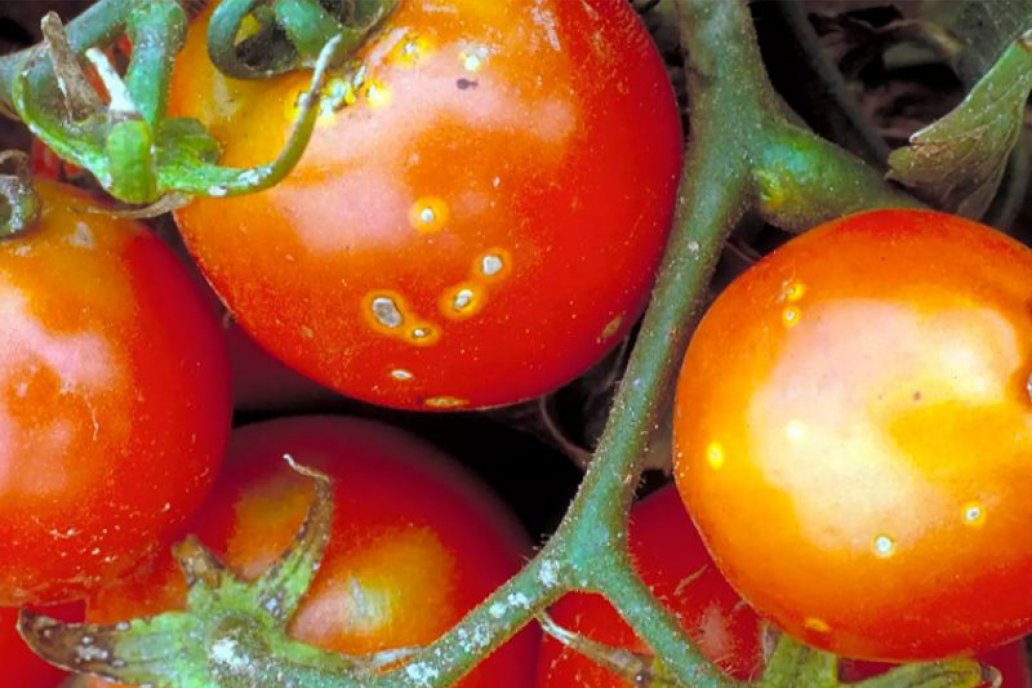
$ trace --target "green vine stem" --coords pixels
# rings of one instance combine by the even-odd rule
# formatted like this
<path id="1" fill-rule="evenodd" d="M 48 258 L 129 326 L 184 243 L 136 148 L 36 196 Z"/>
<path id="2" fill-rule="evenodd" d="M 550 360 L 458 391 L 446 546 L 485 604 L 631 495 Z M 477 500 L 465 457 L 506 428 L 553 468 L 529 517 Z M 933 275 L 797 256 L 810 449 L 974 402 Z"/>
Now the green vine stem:
<path id="1" fill-rule="evenodd" d="M 127 33 L 132 43 L 132 54 L 126 77 L 126 85 L 141 116 L 152 128 L 156 128 L 165 117 L 173 63 L 168 57 L 178 53 L 185 40 L 187 18 L 184 10 L 178 3 L 166 0 L 138 6 L 130 13 L 127 25 Z"/>
<path id="2" fill-rule="evenodd" d="M 72 50 L 82 55 L 89 47 L 109 44 L 122 33 L 126 20 L 138 0 L 100 0 L 67 25 L 67 39 Z M 6 107 L 13 110 L 11 95 L 13 85 L 33 48 L 29 48 L 0 58 L 0 99 Z"/>

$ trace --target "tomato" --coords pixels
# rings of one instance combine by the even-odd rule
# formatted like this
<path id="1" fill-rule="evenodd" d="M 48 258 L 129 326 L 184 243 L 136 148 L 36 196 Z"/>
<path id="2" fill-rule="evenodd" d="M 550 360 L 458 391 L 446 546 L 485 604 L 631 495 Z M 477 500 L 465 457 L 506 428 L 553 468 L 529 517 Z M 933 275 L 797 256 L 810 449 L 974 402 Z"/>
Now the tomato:
<path id="1" fill-rule="evenodd" d="M 378 34 L 328 86 L 323 116 L 303 160 L 285 181 L 269 191 L 244 197 L 199 199 L 175 214 L 187 244 L 237 320 L 266 348 L 306 375 L 349 396 L 391 406 L 437 410 L 500 405 L 539 395 L 582 373 L 625 335 L 645 302 L 671 220 L 682 153 L 678 110 L 663 64 L 646 30 L 626 0 L 447 1 L 431 3 L 403 0 Z M 299 73 L 259 84 L 224 79 L 208 61 L 205 44 L 205 21 L 195 22 L 176 66 L 169 106 L 175 114 L 199 118 L 223 144 L 223 164 L 246 167 L 275 159 L 311 77 Z"/>
<path id="2" fill-rule="evenodd" d="M 73 188 L 50 182 L 38 182 L 44 210 L 35 228 L 0 242 L 0 308 L 4 340 L 0 358 L 0 562 L 0 606 L 76 599 L 87 591 L 133 570 L 141 558 L 161 549 L 202 501 L 214 479 L 229 432 L 230 406 L 226 353 L 217 323 L 179 260 L 141 225 L 85 210 L 93 201 Z"/>
<path id="3" fill-rule="evenodd" d="M 281 458 L 287 452 L 300 463 L 328 473 L 334 480 L 335 512 L 331 539 L 316 580 L 288 629 L 295 638 L 331 650 L 357 655 L 430 643 L 521 567 L 531 547 L 513 519 L 482 487 L 433 447 L 400 431 L 368 421 L 314 416 L 275 420 L 243 427 L 233 433 L 226 465 L 213 494 L 191 526 L 193 531 L 243 577 L 257 577 L 290 545 L 314 494 L 311 480 L 294 473 Z M 182 606 L 186 597 L 182 576 L 169 555 L 150 578 L 98 593 L 89 604 L 87 619 L 102 623 L 146 615 Z M 459 684 L 464 688 L 482 687 L 515 688 L 531 685 L 539 639 L 530 628 L 506 644 Z"/>
<path id="4" fill-rule="evenodd" d="M 32 652 L 19 635 L 16 629 L 18 610 L 13 608 L 0 608 L 0 685 L 9 686 L 16 688 L 57 688 L 68 677 L 68 673 L 53 667 Z M 82 619 L 83 605 L 79 603 L 66 605 L 56 608 L 48 608 L 40 610 L 51 616 L 68 621 L 78 621 Z"/>
<path id="5" fill-rule="evenodd" d="M 1032 676 L 1029 671 L 1027 654 L 1024 641 L 1020 640 L 978 655 L 976 659 L 984 664 L 995 667 L 1000 673 L 1002 678 L 1001 686 L 1005 688 L 1032 688 Z M 891 665 L 849 660 L 843 660 L 840 664 L 839 677 L 844 682 L 851 683 L 882 674 L 890 669 Z M 984 684 L 984 688 L 990 688 L 989 684 Z"/>
<path id="6" fill-rule="evenodd" d="M 796 238 L 739 277 L 717 300 L 702 320 L 683 361 L 675 406 L 675 477 L 680 491 L 719 567 L 744 598 L 790 633 L 812 645 L 845 656 L 896 661 L 942 657 L 996 647 L 1032 630 L 1032 435 L 1032 250 L 991 229 L 961 218 L 927 211 L 885 210 L 845 217 Z"/>
<path id="7" fill-rule="evenodd" d="M 763 665 L 760 619 L 727 583 L 713 564 L 674 487 L 670 485 L 634 506 L 630 519 L 630 548 L 640 575 L 660 600 L 674 612 L 706 657 L 715 662 L 731 677 L 740 680 L 759 678 Z M 565 629 L 577 632 L 599 643 L 647 654 L 652 653 L 603 597 L 571 592 L 550 610 L 553 620 Z M 538 686 L 552 688 L 591 686 L 595 688 L 622 688 L 628 685 L 626 677 L 620 677 L 550 637 L 545 637 L 539 662 Z"/>

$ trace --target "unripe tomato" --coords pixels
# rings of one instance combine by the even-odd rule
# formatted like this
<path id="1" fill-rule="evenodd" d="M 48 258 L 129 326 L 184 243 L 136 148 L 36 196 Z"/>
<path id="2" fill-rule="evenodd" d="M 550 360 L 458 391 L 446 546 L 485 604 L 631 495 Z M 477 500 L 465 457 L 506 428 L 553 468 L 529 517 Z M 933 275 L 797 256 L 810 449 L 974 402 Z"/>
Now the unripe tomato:
<path id="1" fill-rule="evenodd" d="M 703 319 L 686 353 L 678 387 L 675 416 L 675 473 L 678 487 L 719 567 L 747 601 L 794 636 L 844 656 L 888 660 L 936 658 L 994 647 L 1032 631 L 1032 387 L 1032 250 L 968 219 L 927 211 L 885 210 L 845 217 L 796 238 L 746 272 L 721 295 Z"/>
<path id="2" fill-rule="evenodd" d="M 682 151 L 678 110 L 666 71 L 649 35 L 626 0 L 450 0 L 432 3 L 402 0 L 381 30 L 327 86 L 322 117 L 304 157 L 288 179 L 270 190 L 246 197 L 198 199 L 175 214 L 188 246 L 238 322 L 262 345 L 299 371 L 349 396 L 398 407 L 438 410 L 499 405 L 542 394 L 583 372 L 626 334 L 645 302 L 671 220 Z M 175 114 L 199 118 L 223 144 L 223 164 L 245 167 L 273 160 L 283 144 L 310 76 L 300 73 L 257 84 L 224 78 L 210 63 L 205 46 L 206 22 L 198 20 L 191 28 L 185 49 L 177 60 L 170 104 Z"/>
<path id="3" fill-rule="evenodd" d="M 44 209 L 33 229 L 0 241 L 0 493 L 0 607 L 74 599 L 135 569 L 140 559 L 162 550 L 203 499 L 214 479 L 229 434 L 231 409 L 225 344 L 210 308 L 176 256 L 141 224 L 96 212 L 95 201 L 71 187 L 41 180 L 37 186 Z"/>

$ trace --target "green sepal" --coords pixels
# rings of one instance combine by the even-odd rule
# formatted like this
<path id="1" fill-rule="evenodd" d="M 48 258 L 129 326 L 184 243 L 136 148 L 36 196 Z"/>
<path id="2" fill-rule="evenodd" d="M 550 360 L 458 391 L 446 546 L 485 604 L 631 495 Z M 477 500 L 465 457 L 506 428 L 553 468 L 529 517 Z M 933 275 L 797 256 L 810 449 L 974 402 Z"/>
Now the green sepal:
<path id="1" fill-rule="evenodd" d="M 154 140 L 150 126 L 142 119 L 127 119 L 114 124 L 109 131 L 105 145 L 108 161 L 111 193 L 127 203 L 148 203 L 158 197 L 158 181 L 153 153 Z"/>
<path id="2" fill-rule="evenodd" d="M 881 675 L 849 684 L 841 683 L 838 677 L 839 669 L 839 659 L 833 655 L 809 647 L 785 634 L 779 634 L 773 651 L 768 661 L 762 677 L 755 685 L 759 688 L 835 688 L 847 686 L 851 688 L 975 688 L 985 685 L 998 685 L 999 675 L 996 670 L 969 659 L 957 659 L 901 665 Z"/>
<path id="3" fill-rule="evenodd" d="M 107 156 L 104 145 L 109 121 L 105 113 L 97 112 L 75 122 L 57 117 L 52 113 L 64 111 L 60 93 L 54 80 L 41 77 L 46 71 L 39 68 L 42 57 L 42 52 L 35 52 L 27 60 L 12 85 L 12 103 L 18 116 L 28 127 L 33 134 L 63 159 L 71 161 L 94 174 L 105 188 L 110 185 L 110 176 L 107 172 Z"/>
<path id="4" fill-rule="evenodd" d="M 89 673 L 122 683 L 183 688 L 232 688 L 275 684 L 278 673 L 287 665 L 295 677 L 311 677 L 295 685 L 319 686 L 327 676 L 341 676 L 367 664 L 339 654 L 326 652 L 290 639 L 285 629 L 314 577 L 329 539 L 333 518 L 333 499 L 328 477 L 295 464 L 285 456 L 295 470 L 314 479 L 317 493 L 291 548 L 252 584 L 236 576 L 194 537 L 188 538 L 173 550 L 188 583 L 187 609 L 113 624 L 69 624 L 26 610 L 20 616 L 18 629 L 31 648 L 48 661 L 67 670 Z"/>
<path id="5" fill-rule="evenodd" d="M 990 71 L 977 83 L 959 106 L 939 120 L 914 134 L 908 146 L 894 151 L 889 157 L 890 171 L 887 177 L 900 182 L 941 209 L 974 218 L 980 218 L 993 199 L 1006 169 L 1008 157 L 1016 144 L 1024 121 L 1025 104 L 1032 86 L 1032 29 L 1010 45 Z"/>

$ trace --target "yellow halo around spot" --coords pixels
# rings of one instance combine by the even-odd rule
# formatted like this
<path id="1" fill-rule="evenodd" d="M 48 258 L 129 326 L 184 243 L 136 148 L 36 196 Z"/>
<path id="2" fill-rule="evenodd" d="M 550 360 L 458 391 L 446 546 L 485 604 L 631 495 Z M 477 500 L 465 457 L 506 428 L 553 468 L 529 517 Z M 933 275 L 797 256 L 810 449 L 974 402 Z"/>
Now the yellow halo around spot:
<path id="1" fill-rule="evenodd" d="M 445 291 L 438 302 L 439 310 L 445 317 L 455 320 L 463 320 L 473 316 L 482 310 L 486 302 L 486 294 L 482 288 L 471 282 L 465 282 L 457 285 Z"/>
<path id="2" fill-rule="evenodd" d="M 412 227 L 422 233 L 434 233 L 444 229 L 450 218 L 450 208 L 444 200 L 435 196 L 428 196 L 418 199 L 412 206 L 409 213 L 409 220 Z"/>
<path id="3" fill-rule="evenodd" d="M 782 322 L 784 326 L 789 328 L 794 327 L 799 324 L 802 314 L 801 310 L 797 307 L 792 306 L 785 308 L 782 312 Z"/>

